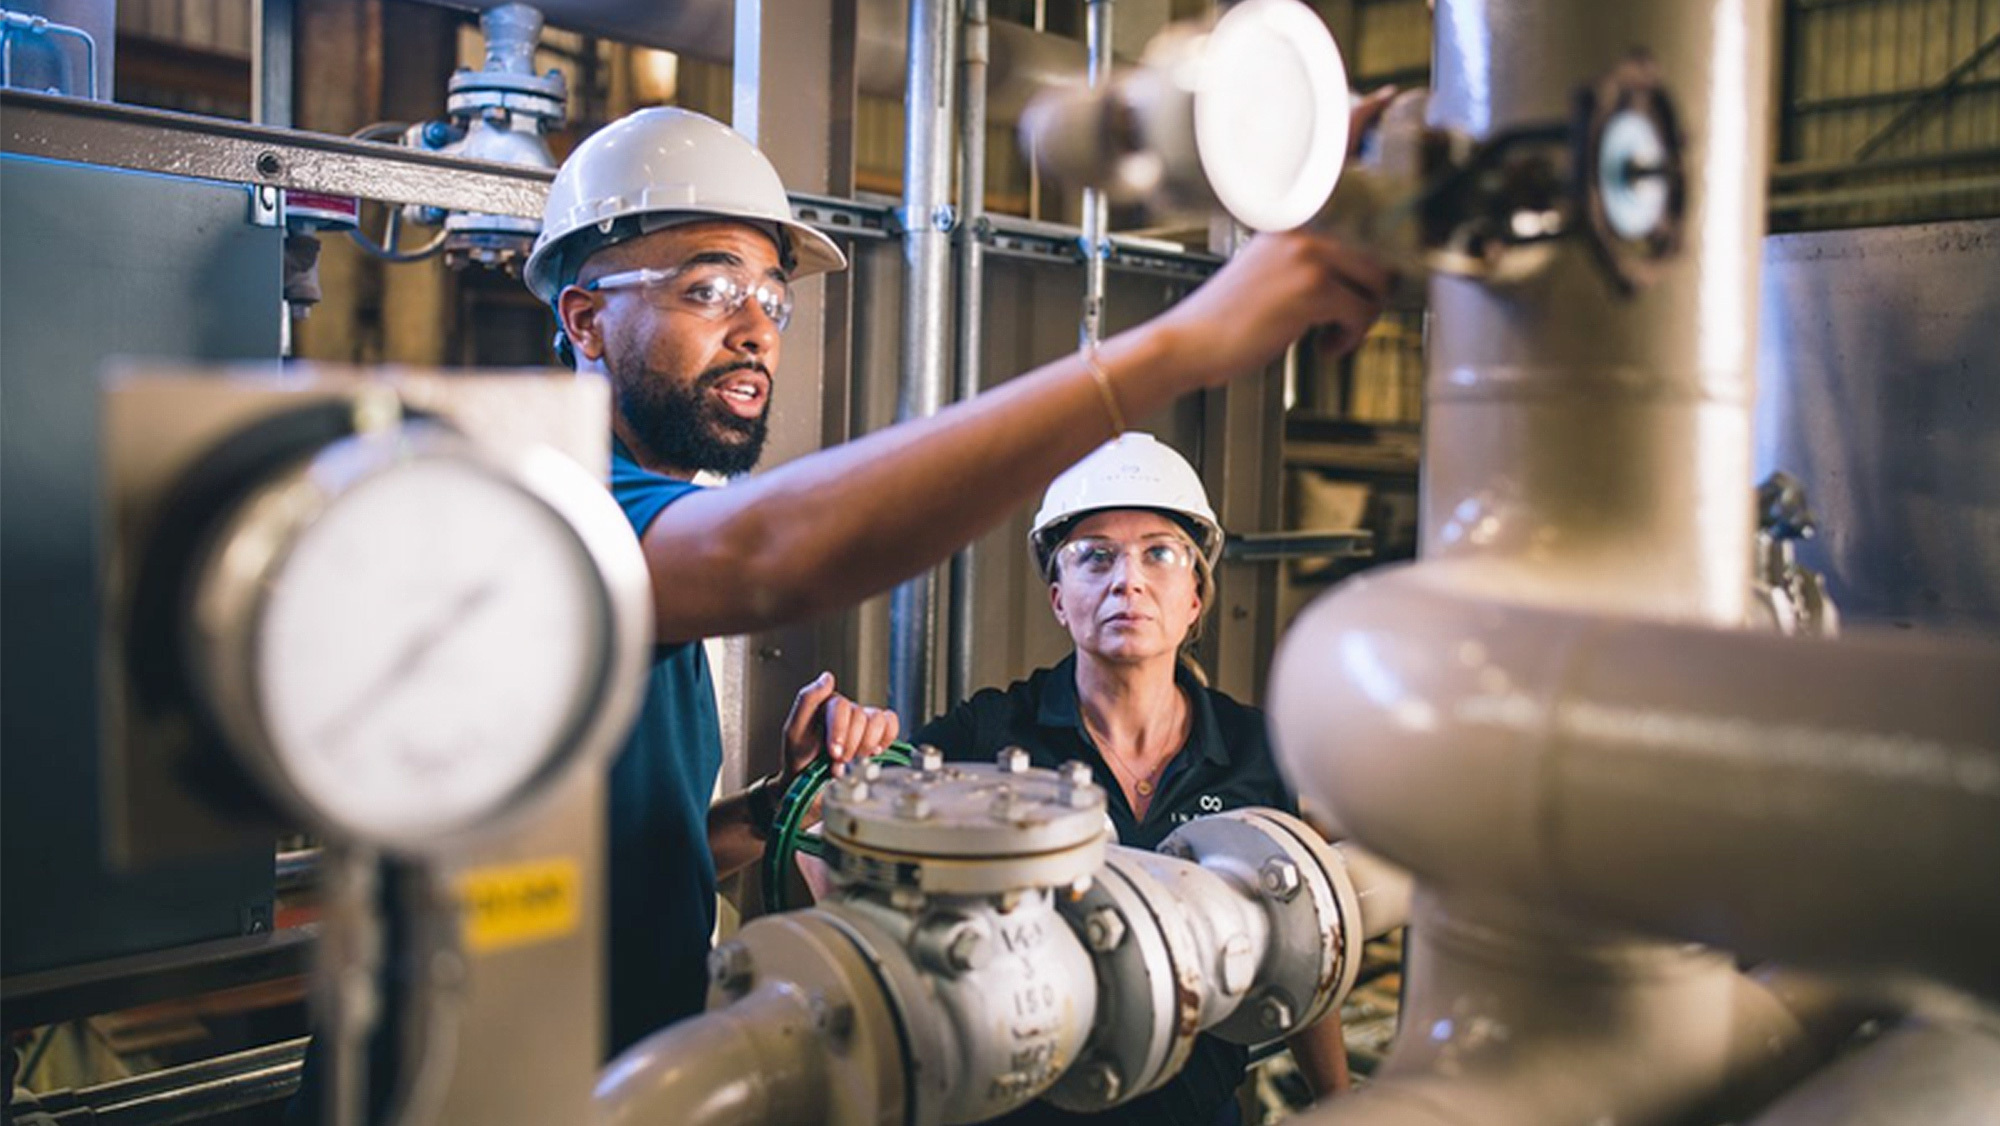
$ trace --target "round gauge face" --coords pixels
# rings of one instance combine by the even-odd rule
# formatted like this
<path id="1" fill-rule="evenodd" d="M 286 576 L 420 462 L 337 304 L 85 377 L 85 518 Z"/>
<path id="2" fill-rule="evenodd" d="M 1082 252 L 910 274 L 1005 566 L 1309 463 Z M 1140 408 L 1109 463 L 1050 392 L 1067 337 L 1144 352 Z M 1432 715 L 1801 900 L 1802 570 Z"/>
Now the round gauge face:
<path id="1" fill-rule="evenodd" d="M 607 629 L 603 588 L 582 546 L 563 519 L 531 494 L 474 462 L 433 456 L 399 463 L 352 486 L 298 536 L 273 577 L 253 641 L 256 702 L 277 763 L 306 801 L 343 830 L 386 840 L 416 840 L 467 825 L 505 807 L 566 743 L 603 673 Z"/>

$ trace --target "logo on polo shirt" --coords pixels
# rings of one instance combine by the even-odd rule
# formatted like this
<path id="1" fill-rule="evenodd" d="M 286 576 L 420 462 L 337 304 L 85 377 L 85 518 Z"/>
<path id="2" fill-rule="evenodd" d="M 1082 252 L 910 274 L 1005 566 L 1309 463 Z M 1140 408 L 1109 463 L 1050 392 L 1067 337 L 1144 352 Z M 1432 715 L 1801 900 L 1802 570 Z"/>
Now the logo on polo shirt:
<path id="1" fill-rule="evenodd" d="M 1220 812 L 1223 808 L 1223 800 L 1219 795 L 1207 794 L 1199 797 L 1198 806 L 1203 813 L 1209 813 Z"/>

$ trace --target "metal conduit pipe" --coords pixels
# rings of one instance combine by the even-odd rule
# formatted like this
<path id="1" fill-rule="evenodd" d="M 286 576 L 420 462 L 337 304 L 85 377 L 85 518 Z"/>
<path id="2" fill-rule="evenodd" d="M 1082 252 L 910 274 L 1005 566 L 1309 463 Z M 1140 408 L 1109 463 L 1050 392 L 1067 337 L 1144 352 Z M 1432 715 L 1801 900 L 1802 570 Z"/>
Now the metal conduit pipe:
<path id="1" fill-rule="evenodd" d="M 20 86 L 95 100 L 110 101 L 115 46 L 115 0 L 14 0 L 0 7 L 0 86 Z M 71 44 L 80 48 L 82 76 L 79 80 Z M 17 47 L 25 44 L 29 50 L 17 56 Z"/>
<path id="2" fill-rule="evenodd" d="M 960 202 L 957 232 L 957 320 L 954 400 L 963 402 L 979 393 L 983 379 L 985 188 L 988 115 L 988 70 L 991 28 L 986 0 L 964 0 L 961 22 L 959 145 L 960 167 Z M 972 591 L 977 579 L 977 563 L 969 546 L 954 555 L 950 571 L 948 633 L 950 646 L 946 685 L 947 707 L 968 697 L 973 690 L 975 619 Z"/>
<path id="3" fill-rule="evenodd" d="M 1304 794 L 1325 802 L 1343 829 L 1441 888 L 1495 888 L 1550 906 L 1802 966 L 1896 970 L 1925 974 L 2000 1002 L 2000 767 L 2000 649 L 1979 643 L 1867 634 L 1834 642 L 1735 632 L 1499 602 L 1478 596 L 1477 565 L 1432 564 L 1361 581 L 1305 611 L 1287 639 L 1272 690 L 1278 731 L 1339 730 L 1340 754 L 1309 759 L 1287 754 Z"/>
<path id="4" fill-rule="evenodd" d="M 906 91 L 903 313 L 897 421 L 927 417 L 943 408 L 950 387 L 952 239 L 956 218 L 950 201 L 954 131 L 954 61 L 958 26 L 957 0 L 911 0 L 909 11 L 909 76 Z M 892 594 L 888 703 L 909 730 L 936 712 L 934 664 L 937 637 L 939 572 L 935 569 L 899 585 Z"/>
<path id="5" fill-rule="evenodd" d="M 1092 350 L 1102 340 L 1107 261 L 1110 249 L 1108 239 L 1108 201 L 1104 192 L 1095 187 L 1086 187 L 1082 194 L 1081 240 L 1085 263 L 1085 291 L 1080 333 L 1080 345 Z M 1088 57 L 1088 85 L 1095 90 L 1109 80 L 1112 52 L 1112 0 L 1086 0 L 1086 45 Z"/>

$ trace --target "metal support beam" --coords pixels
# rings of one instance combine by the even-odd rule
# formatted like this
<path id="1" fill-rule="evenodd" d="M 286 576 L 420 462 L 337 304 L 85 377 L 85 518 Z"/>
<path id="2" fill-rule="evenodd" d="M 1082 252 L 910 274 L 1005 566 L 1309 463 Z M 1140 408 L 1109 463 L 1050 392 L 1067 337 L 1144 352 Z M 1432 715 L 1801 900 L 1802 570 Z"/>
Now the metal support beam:
<path id="1" fill-rule="evenodd" d="M 1858 148 L 1854 158 L 1857 162 L 1867 160 L 1907 126 L 1944 101 L 1991 56 L 2000 51 L 2000 32 L 1996 32 L 1947 73 L 1943 80 L 1901 111 Z"/>
<path id="2" fill-rule="evenodd" d="M 387 201 L 539 219 L 552 170 L 444 157 L 415 149 L 173 112 L 8 89 L 0 91 L 0 149 L 8 153 L 262 187 L 303 189 Z"/>

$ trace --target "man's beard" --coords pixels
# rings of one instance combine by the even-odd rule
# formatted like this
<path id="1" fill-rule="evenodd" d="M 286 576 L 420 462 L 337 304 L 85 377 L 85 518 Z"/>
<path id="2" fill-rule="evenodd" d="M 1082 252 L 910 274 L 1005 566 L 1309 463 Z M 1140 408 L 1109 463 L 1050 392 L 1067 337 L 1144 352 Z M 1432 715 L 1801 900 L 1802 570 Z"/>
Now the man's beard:
<path id="1" fill-rule="evenodd" d="M 692 471 L 704 470 L 730 478 L 746 473 L 758 464 L 767 437 L 769 397 L 765 399 L 765 411 L 753 420 L 740 417 L 721 404 L 714 389 L 737 371 L 759 369 L 757 364 L 748 361 L 724 364 L 704 371 L 688 386 L 646 370 L 642 360 L 632 362 L 633 371 L 618 370 L 628 365 L 613 365 L 619 412 L 656 463 Z"/>

